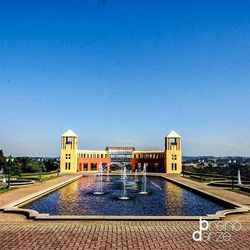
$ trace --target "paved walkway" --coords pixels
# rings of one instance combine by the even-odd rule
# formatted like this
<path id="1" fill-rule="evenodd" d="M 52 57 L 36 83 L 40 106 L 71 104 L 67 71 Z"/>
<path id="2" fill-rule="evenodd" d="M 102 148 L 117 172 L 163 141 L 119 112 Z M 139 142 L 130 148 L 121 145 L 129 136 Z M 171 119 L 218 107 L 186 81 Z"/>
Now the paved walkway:
<path id="1" fill-rule="evenodd" d="M 52 249 L 153 249 L 235 249 L 248 250 L 250 245 L 250 214 L 242 214 L 227 216 L 225 220 L 216 223 L 224 223 L 237 220 L 241 226 L 239 231 L 227 229 L 221 232 L 230 234 L 230 241 L 222 240 L 222 233 L 216 234 L 214 230 L 210 240 L 206 241 L 196 242 L 192 239 L 192 233 L 198 229 L 198 221 L 176 221 L 174 222 L 168 221 L 98 221 L 60 222 L 56 221 L 46 222 L 27 220 L 22 215 L 8 214 L 0 213 L 0 250 L 15 249 L 19 250 Z M 22 196 L 32 193 L 67 180 L 74 176 L 61 176 L 60 178 L 47 181 L 42 183 L 38 183 L 33 186 L 23 188 L 5 193 L 0 195 L 0 206 L 4 205 Z M 184 182 L 189 185 L 204 189 L 208 192 L 215 192 L 216 195 L 221 195 L 236 202 L 241 203 L 248 204 L 248 197 L 226 191 L 220 188 L 206 187 L 203 183 L 199 183 L 177 176 L 172 176 L 178 180 Z"/>
<path id="2" fill-rule="evenodd" d="M 174 176 L 169 176 L 169 178 L 173 179 L 187 185 L 210 193 L 232 201 L 238 203 L 242 205 L 247 206 L 250 208 L 250 196 L 248 196 L 238 193 L 233 192 L 230 190 L 226 190 L 226 188 L 220 187 L 211 186 L 206 184 L 207 183 L 202 183 L 185 178 L 179 175 L 172 175 Z"/>
<path id="3" fill-rule="evenodd" d="M 19 187 L 16 189 L 11 190 L 7 192 L 0 194 L 0 207 L 2 207 L 19 199 L 23 197 L 42 190 L 51 186 L 56 185 L 63 182 L 67 181 L 76 176 L 77 175 L 63 175 L 56 178 L 53 178 L 53 179 L 41 182 L 35 182 L 34 184 L 27 186 Z"/>

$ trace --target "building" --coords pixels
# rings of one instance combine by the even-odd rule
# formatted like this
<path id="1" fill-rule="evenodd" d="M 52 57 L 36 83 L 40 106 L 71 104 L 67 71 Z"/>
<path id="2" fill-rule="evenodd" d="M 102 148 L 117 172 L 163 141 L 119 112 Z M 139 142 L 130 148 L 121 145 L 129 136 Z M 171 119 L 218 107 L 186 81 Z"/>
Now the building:
<path id="1" fill-rule="evenodd" d="M 104 168 L 109 171 L 114 167 L 124 165 L 130 167 L 132 171 L 138 170 L 138 171 L 142 170 L 143 165 L 146 164 L 148 172 L 160 172 L 180 174 L 182 170 L 182 159 L 181 136 L 174 131 L 171 131 L 165 138 L 165 148 L 161 151 L 156 150 L 138 151 L 133 147 L 108 147 L 104 150 L 78 150 L 78 136 L 70 129 L 61 136 L 61 156 L 60 167 L 61 173 L 73 173 L 89 171 L 98 171 L 101 163 Z"/>

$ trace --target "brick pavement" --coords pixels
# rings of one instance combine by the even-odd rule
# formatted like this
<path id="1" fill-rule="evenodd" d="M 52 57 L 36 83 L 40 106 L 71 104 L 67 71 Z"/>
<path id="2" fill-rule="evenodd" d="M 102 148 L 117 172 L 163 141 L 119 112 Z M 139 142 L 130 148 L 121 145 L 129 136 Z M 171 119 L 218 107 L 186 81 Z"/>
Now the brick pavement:
<path id="1" fill-rule="evenodd" d="M 0 222 L 0 250 L 15 249 L 21 250 L 42 249 L 134 249 L 243 249 L 249 249 L 250 243 L 250 215 L 239 216 L 231 216 L 227 217 L 226 221 L 233 219 L 239 219 L 242 226 L 241 230 L 236 232 L 232 232 L 231 239 L 229 242 L 221 242 L 214 240 L 210 242 L 196 242 L 192 240 L 192 235 L 193 231 L 198 229 L 198 222 L 169 222 L 160 221 L 156 222 L 134 221 L 127 222 L 109 221 L 64 222 L 50 222 L 24 221 L 20 221 Z"/>
<path id="2" fill-rule="evenodd" d="M 0 213 L 0 250 L 15 249 L 22 250 L 49 249 L 147 249 L 243 249 L 249 249 L 250 243 L 250 213 L 227 216 L 224 221 L 238 220 L 243 227 L 238 231 L 231 232 L 231 238 L 229 242 L 216 240 L 214 236 L 210 242 L 196 242 L 192 240 L 192 235 L 193 231 L 198 230 L 198 222 L 190 221 L 92 221 L 72 222 L 68 221 L 60 222 L 57 221 L 45 222 L 26 220 L 24 216 L 20 215 Z M 234 198 L 235 193 L 220 191 L 223 196 L 234 199 L 247 203 L 241 197 Z M 0 196 L 1 203 L 3 195 L 10 194 L 12 200 L 18 193 L 11 193 L 19 190 L 14 190 Z M 39 185 L 52 185 L 56 184 L 52 180 L 45 183 L 39 183 Z M 197 186 L 200 183 L 195 183 L 187 182 L 191 185 Z M 32 190 L 27 188 L 25 193 L 30 193 Z M 204 184 L 198 187 L 207 189 Z M 34 185 L 35 191 L 40 187 Z M 56 181 L 62 181 L 63 176 Z M 63 178 L 70 178 L 69 176 Z"/>

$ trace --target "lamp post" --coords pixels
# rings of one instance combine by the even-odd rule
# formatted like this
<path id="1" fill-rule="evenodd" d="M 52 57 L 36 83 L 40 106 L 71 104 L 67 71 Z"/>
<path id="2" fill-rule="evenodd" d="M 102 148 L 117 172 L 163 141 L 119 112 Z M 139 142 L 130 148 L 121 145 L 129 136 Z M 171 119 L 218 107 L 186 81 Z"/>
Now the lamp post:
<path id="1" fill-rule="evenodd" d="M 200 182 L 202 182 L 202 173 L 204 164 L 204 160 L 199 160 L 200 170 Z"/>
<path id="2" fill-rule="evenodd" d="M 11 171 L 11 164 L 13 163 L 14 159 L 15 158 L 6 158 L 7 165 L 8 169 L 8 180 L 7 189 L 10 189 L 10 185 Z M 10 160 L 10 164 L 9 162 Z"/>
<path id="3" fill-rule="evenodd" d="M 235 187 L 234 178 L 234 174 L 235 170 L 234 172 L 235 168 L 234 170 L 236 164 L 236 160 L 232 160 L 231 158 L 228 162 L 231 169 L 232 184 L 232 188 L 234 191 Z"/>
<path id="4" fill-rule="evenodd" d="M 60 158 L 57 158 L 58 166 L 57 173 L 57 177 L 59 177 L 60 173 Z"/>
<path id="5" fill-rule="evenodd" d="M 213 182 L 213 165 L 211 161 L 208 163 L 210 174 L 210 176 Z"/>
<path id="6" fill-rule="evenodd" d="M 44 159 L 42 158 L 40 159 L 39 157 L 38 161 L 41 162 L 41 166 L 39 163 L 40 167 L 39 165 L 39 181 L 41 181 L 42 177 L 42 171 L 43 163 Z"/>

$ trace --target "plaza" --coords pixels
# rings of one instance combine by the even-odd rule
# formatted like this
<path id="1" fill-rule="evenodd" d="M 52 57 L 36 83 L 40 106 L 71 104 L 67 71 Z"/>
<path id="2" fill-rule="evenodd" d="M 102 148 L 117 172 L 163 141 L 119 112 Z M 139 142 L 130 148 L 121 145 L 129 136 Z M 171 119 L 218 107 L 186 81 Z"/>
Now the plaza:
<path id="1" fill-rule="evenodd" d="M 250 103 L 250 51 L 249 47 L 250 37 L 249 1 L 168 1 L 164 0 L 130 1 L 95 0 L 81 1 L 14 1 L 1 1 L 0 16 L 0 116 L 0 250 L 81 250 L 176 250 L 214 249 L 221 250 L 250 250 L 250 122 L 249 109 Z"/>
<path id="2" fill-rule="evenodd" d="M 129 220 L 125 221 L 109 220 L 86 220 L 82 221 L 70 220 L 51 221 L 47 220 L 37 220 L 27 219 L 24 215 L 13 213 L 6 213 L 0 212 L 0 235 L 1 239 L 0 244 L 0 249 L 103 249 L 229 249 L 249 249 L 250 239 L 250 217 L 249 213 L 244 213 L 228 215 L 222 221 L 237 221 L 241 223 L 241 227 L 240 231 L 232 232 L 230 241 L 220 241 L 213 238 L 207 242 L 195 242 L 192 238 L 192 233 L 198 229 L 198 221 L 190 220 L 183 221 L 177 220 L 165 221 L 159 220 L 151 221 Z M 59 183 L 67 181 L 75 176 L 73 175 L 66 175 L 41 183 L 36 183 L 35 185 L 14 190 L 0 195 L 0 208 L 23 197 L 55 185 Z M 186 182 L 189 186 L 200 189 L 223 198 L 249 207 L 250 202 L 250 198 L 243 195 L 236 195 L 230 191 L 215 187 L 209 187 L 203 183 L 199 183 L 189 180 L 184 179 L 180 176 L 172 176 L 175 180 Z"/>
<path id="3" fill-rule="evenodd" d="M 104 151 L 96 150 L 78 150 L 78 137 L 71 129 L 61 136 L 61 148 L 60 175 L 53 179 L 42 182 L 37 182 L 0 194 L 0 249 L 120 249 L 226 249 L 230 246 L 234 249 L 248 249 L 250 242 L 250 197 L 242 194 L 237 194 L 222 187 L 212 186 L 186 178 L 180 174 L 182 170 L 182 161 L 181 138 L 176 132 L 172 131 L 165 137 L 165 151 L 136 151 L 134 147 L 107 147 Z M 193 234 L 198 228 L 200 218 L 211 223 L 229 223 L 236 222 L 240 227 L 238 231 L 225 229 L 219 234 L 224 233 L 228 240 L 222 239 L 214 232 L 206 240 L 194 241 Z M 113 168 L 113 164 L 121 168 Z"/>

